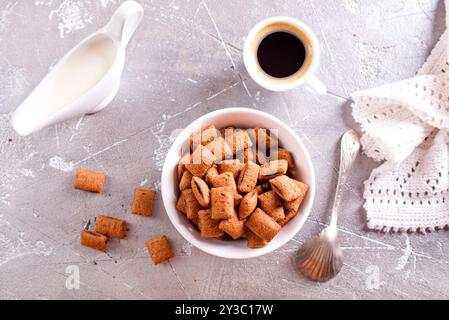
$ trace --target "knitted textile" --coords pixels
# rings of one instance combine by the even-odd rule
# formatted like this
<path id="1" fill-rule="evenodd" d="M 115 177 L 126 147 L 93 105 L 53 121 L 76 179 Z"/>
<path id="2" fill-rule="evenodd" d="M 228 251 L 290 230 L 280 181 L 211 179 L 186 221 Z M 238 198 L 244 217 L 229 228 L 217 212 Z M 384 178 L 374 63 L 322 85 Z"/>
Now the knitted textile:
<path id="1" fill-rule="evenodd" d="M 364 153 L 377 161 L 385 161 L 378 168 L 374 169 L 365 184 L 364 197 L 364 205 L 367 215 L 367 224 L 370 229 L 385 231 L 397 231 L 424 232 L 449 226 L 449 67 L 449 33 L 447 28 L 425 63 L 414 78 L 375 88 L 353 93 L 353 118 L 360 124 L 363 132 L 361 140 Z M 447 13 L 447 27 L 449 19 L 449 0 L 445 0 Z"/>

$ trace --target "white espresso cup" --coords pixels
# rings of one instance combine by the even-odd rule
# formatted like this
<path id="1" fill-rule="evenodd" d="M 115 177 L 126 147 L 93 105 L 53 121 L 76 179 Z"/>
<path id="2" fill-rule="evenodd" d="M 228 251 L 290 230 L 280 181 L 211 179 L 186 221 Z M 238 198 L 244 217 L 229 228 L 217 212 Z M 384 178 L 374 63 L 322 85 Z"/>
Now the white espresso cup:
<path id="1" fill-rule="evenodd" d="M 244 64 L 249 74 L 255 82 L 266 89 L 273 91 L 285 91 L 290 90 L 304 84 L 308 86 L 320 94 L 326 94 L 327 90 L 326 87 L 314 74 L 319 64 L 320 54 L 320 50 L 318 41 L 312 30 L 306 25 L 297 19 L 286 17 L 271 17 L 260 22 L 252 28 L 247 37 L 244 48 Z M 301 67 L 294 73 L 286 77 L 279 78 L 271 76 L 263 70 L 259 63 L 258 56 L 258 49 L 260 44 L 266 37 L 275 32 L 286 32 L 292 34 L 301 41 L 305 49 L 305 57 L 298 57 L 298 59 L 303 59 L 304 61 Z"/>

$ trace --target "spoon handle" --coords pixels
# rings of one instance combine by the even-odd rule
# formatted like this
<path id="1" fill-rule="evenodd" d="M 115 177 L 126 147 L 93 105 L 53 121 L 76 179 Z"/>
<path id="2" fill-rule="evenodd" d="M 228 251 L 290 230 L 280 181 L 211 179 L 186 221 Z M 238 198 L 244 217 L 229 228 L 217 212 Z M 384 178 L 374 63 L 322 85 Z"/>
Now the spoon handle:
<path id="1" fill-rule="evenodd" d="M 330 227 L 336 228 L 339 209 L 342 196 L 347 177 L 360 149 L 360 143 L 358 134 L 353 130 L 348 130 L 343 136 L 341 140 L 341 146 L 340 163 L 338 179 L 336 191 L 334 200 L 333 205 L 331 217 Z"/>

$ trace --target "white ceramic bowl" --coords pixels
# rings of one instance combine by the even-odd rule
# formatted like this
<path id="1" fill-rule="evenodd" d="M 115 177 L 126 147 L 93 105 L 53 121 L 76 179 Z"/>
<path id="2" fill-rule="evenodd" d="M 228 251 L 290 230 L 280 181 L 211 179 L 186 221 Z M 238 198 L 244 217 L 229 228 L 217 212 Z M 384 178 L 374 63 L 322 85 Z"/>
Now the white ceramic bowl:
<path id="1" fill-rule="evenodd" d="M 166 211 L 173 225 L 186 240 L 199 249 L 216 256 L 233 259 L 242 259 L 260 256 L 271 252 L 279 248 L 293 238 L 302 227 L 310 212 L 313 203 L 315 191 L 315 175 L 311 159 L 305 147 L 297 135 L 285 124 L 275 117 L 264 112 L 246 108 L 226 108 L 204 115 L 186 127 L 176 139 L 168 152 L 163 168 L 161 182 L 161 193 Z M 265 247 L 256 249 L 247 248 L 245 240 L 227 241 L 217 239 L 201 238 L 200 234 L 186 218 L 183 214 L 176 210 L 176 203 L 179 193 L 178 188 L 177 165 L 181 157 L 181 148 L 191 134 L 209 124 L 213 124 L 218 128 L 231 126 L 243 128 L 249 128 L 259 126 L 278 130 L 278 136 L 282 146 L 291 152 L 298 166 L 296 178 L 309 185 L 310 189 L 299 210 L 298 215 L 282 228 L 278 235 Z"/>

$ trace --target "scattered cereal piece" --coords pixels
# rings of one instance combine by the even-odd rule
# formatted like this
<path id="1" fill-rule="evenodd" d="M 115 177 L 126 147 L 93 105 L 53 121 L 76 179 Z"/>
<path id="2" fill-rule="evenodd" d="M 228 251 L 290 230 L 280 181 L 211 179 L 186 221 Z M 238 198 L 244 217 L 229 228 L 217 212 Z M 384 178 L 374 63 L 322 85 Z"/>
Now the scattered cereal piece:
<path id="1" fill-rule="evenodd" d="M 99 215 L 96 219 L 95 231 L 106 236 L 111 237 L 122 239 L 126 237 L 126 221 L 119 219 L 110 217 L 103 215 Z"/>
<path id="2" fill-rule="evenodd" d="M 272 187 L 280 197 L 287 201 L 291 201 L 299 197 L 304 196 L 308 189 L 307 185 L 291 178 L 285 175 L 283 175 L 269 180 Z"/>
<path id="3" fill-rule="evenodd" d="M 190 171 L 193 176 L 203 177 L 207 170 L 214 164 L 215 158 L 213 154 L 205 146 L 199 145 L 192 154 L 190 163 L 186 164 L 186 169 Z"/>
<path id="4" fill-rule="evenodd" d="M 201 237 L 206 238 L 213 238 L 220 237 L 224 235 L 224 232 L 221 230 L 219 228 L 220 221 L 218 220 L 212 219 L 211 214 L 211 210 L 207 209 L 203 210 L 198 211 L 199 220 L 199 228 L 201 233 Z"/>
<path id="5" fill-rule="evenodd" d="M 234 192 L 228 188 L 220 188 L 211 188 L 211 217 L 218 220 L 231 218 L 234 214 Z"/>
<path id="6" fill-rule="evenodd" d="M 256 208 L 258 203 L 258 193 L 256 189 L 255 189 L 245 195 L 242 199 L 239 208 L 239 219 L 243 219 L 250 215 Z"/>
<path id="7" fill-rule="evenodd" d="M 107 251 L 107 247 L 108 237 L 102 234 L 86 230 L 82 230 L 80 236 L 80 241 L 81 245 L 85 246 L 105 252 Z"/>
<path id="8" fill-rule="evenodd" d="M 241 192 L 249 192 L 254 189 L 257 183 L 260 167 L 256 164 L 252 162 L 248 162 L 243 168 L 240 174 L 238 181 L 238 190 Z"/>
<path id="9" fill-rule="evenodd" d="M 153 202 L 155 195 L 155 190 L 144 188 L 136 188 L 134 194 L 134 198 L 131 210 L 132 214 L 135 214 L 145 216 L 152 216 L 153 210 Z"/>
<path id="10" fill-rule="evenodd" d="M 281 228 L 282 227 L 260 208 L 256 208 L 256 209 L 249 217 L 246 222 L 246 227 L 250 229 L 254 233 L 265 241 L 269 242 L 275 237 Z"/>
<path id="11" fill-rule="evenodd" d="M 268 243 L 254 233 L 250 230 L 247 229 L 246 231 L 247 241 L 247 247 L 250 248 L 260 248 L 265 247 Z"/>
<path id="12" fill-rule="evenodd" d="M 175 256 L 171 248 L 168 240 L 165 235 L 161 235 L 157 237 L 147 241 L 147 247 L 150 255 L 155 266 L 156 265 L 165 262 L 169 260 Z"/>
<path id="13" fill-rule="evenodd" d="M 288 167 L 288 163 L 287 160 L 275 160 L 268 162 L 260 166 L 259 177 L 260 180 L 268 180 L 280 175 L 285 175 L 287 172 Z"/>
<path id="14" fill-rule="evenodd" d="M 234 159 L 232 160 L 224 160 L 220 163 L 218 165 L 218 169 L 220 174 L 227 172 L 231 172 L 233 175 L 234 179 L 238 179 L 238 177 L 242 167 L 242 164 L 239 159 Z"/>
<path id="15" fill-rule="evenodd" d="M 228 187 L 232 189 L 233 190 L 237 190 L 236 183 L 233 174 L 230 172 L 225 172 L 215 177 L 212 181 L 212 186 L 215 188 L 224 187 Z"/>
<path id="16" fill-rule="evenodd" d="M 101 193 L 104 189 L 105 180 L 106 178 L 104 174 L 83 169 L 78 168 L 76 172 L 74 187 L 76 189 L 82 190 L 95 193 Z"/>
<path id="17" fill-rule="evenodd" d="M 229 219 L 225 220 L 222 220 L 219 224 L 219 229 L 223 231 L 229 235 L 235 240 L 240 238 L 244 233 L 245 225 L 245 221 L 243 220 L 239 220 L 239 219 L 236 213 L 235 213 L 233 217 Z"/>
<path id="18" fill-rule="evenodd" d="M 201 206 L 206 208 L 209 207 L 210 201 L 210 191 L 208 185 L 201 179 L 197 177 L 193 177 L 192 181 L 191 182 L 191 188 L 196 199 Z"/>

